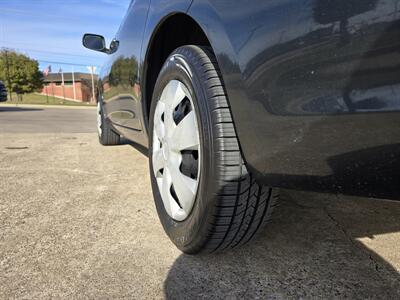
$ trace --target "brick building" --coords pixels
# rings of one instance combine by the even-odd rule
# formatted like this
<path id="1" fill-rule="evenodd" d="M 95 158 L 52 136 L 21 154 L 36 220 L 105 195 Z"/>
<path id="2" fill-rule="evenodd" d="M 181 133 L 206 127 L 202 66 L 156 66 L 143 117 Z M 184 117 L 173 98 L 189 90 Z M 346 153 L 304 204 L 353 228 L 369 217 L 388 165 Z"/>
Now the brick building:
<path id="1" fill-rule="evenodd" d="M 64 81 L 64 86 L 62 83 L 62 77 L 61 73 L 49 73 L 44 79 L 44 84 L 43 88 L 41 92 L 42 94 L 56 97 L 60 98 L 64 98 L 68 100 L 74 100 L 82 102 L 90 102 L 92 99 L 92 83 L 91 74 L 86 73 L 82 73 L 76 72 L 74 75 L 74 83 L 72 73 L 63 73 Z M 94 75 L 94 80 L 96 84 L 97 79 L 97 75 Z M 75 92 L 73 91 L 75 86 Z"/>

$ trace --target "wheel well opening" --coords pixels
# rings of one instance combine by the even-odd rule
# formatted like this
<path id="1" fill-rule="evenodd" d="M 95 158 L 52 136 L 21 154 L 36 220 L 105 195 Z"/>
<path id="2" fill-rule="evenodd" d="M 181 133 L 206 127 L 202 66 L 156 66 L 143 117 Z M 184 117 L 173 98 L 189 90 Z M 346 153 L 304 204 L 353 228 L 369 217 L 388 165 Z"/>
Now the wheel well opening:
<path id="1" fill-rule="evenodd" d="M 199 25 L 190 17 L 184 14 L 175 14 L 163 22 L 153 38 L 147 56 L 147 67 L 145 75 L 145 101 L 146 105 L 145 109 L 147 123 L 148 123 L 153 90 L 160 71 L 167 57 L 177 48 L 184 45 L 192 45 L 211 46 L 205 34 Z"/>

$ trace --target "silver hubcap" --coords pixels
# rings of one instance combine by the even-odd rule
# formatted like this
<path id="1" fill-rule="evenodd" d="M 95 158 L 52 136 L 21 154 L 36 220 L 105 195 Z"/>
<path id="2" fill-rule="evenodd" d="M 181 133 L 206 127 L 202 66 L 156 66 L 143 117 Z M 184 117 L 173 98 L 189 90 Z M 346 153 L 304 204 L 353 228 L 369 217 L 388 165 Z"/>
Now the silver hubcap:
<path id="1" fill-rule="evenodd" d="M 170 217 L 178 221 L 182 221 L 186 219 L 192 210 L 195 200 L 199 182 L 200 168 L 200 143 L 197 119 L 194 106 L 189 92 L 182 82 L 176 80 L 172 80 L 166 85 L 156 106 L 154 118 L 152 163 L 154 172 L 165 209 Z"/>
<path id="2" fill-rule="evenodd" d="M 98 102 L 97 105 L 97 127 L 99 136 L 101 136 L 102 132 L 102 126 L 101 109 L 100 102 Z"/>

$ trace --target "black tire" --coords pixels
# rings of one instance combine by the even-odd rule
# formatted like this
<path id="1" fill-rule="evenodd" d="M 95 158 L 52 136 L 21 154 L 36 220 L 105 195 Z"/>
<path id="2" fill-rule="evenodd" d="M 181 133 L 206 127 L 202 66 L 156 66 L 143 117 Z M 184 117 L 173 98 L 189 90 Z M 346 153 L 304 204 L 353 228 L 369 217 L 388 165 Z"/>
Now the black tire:
<path id="1" fill-rule="evenodd" d="M 208 252 L 221 251 L 243 245 L 253 238 L 264 226 L 269 219 L 277 200 L 277 194 L 275 190 L 268 187 L 259 185 L 248 171 L 242 156 L 226 94 L 214 54 L 208 47 L 203 47 L 188 45 L 176 49 L 166 61 L 158 77 L 153 94 L 150 115 L 150 170 L 152 170 L 152 144 L 154 116 L 155 107 L 163 89 L 170 80 L 177 79 L 184 83 L 191 95 L 196 109 L 196 113 L 200 131 L 201 166 L 200 179 L 194 206 L 189 216 L 184 221 L 178 222 L 171 218 L 165 210 L 155 177 L 152 171 L 150 173 L 153 192 L 159 217 L 166 232 L 175 245 L 185 253 L 194 254 L 200 252 Z"/>
<path id="2" fill-rule="evenodd" d="M 101 101 L 97 103 L 100 105 L 100 111 L 98 111 L 101 117 L 101 134 L 99 131 L 98 134 L 99 141 L 102 145 L 106 146 L 111 145 L 119 145 L 121 141 L 120 135 L 114 131 L 111 124 L 109 120 L 105 117 L 103 108 L 103 104 Z"/>

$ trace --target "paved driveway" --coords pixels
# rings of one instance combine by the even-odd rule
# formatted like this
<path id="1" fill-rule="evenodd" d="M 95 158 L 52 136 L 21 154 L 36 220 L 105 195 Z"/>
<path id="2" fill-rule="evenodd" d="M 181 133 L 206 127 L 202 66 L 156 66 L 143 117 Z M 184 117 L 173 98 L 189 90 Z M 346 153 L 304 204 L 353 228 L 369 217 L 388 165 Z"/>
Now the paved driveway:
<path id="1" fill-rule="evenodd" d="M 43 108 L 39 110 L 4 111 L 0 108 L 0 237 L 0 298 L 82 298 L 193 299 L 197 298 L 228 299 L 270 298 L 275 299 L 302 298 L 400 298 L 400 202 L 379 202 L 369 199 L 283 191 L 281 205 L 277 210 L 273 222 L 255 243 L 223 255 L 207 256 L 190 256 L 182 254 L 170 243 L 158 221 L 150 189 L 147 158 L 130 145 L 103 147 L 98 144 L 95 129 L 95 110 Z"/>
<path id="2" fill-rule="evenodd" d="M 96 129 L 95 124 L 96 116 L 95 112 L 96 108 L 92 106 L 85 107 L 67 106 L 56 107 L 41 105 L 21 105 L 17 106 L 0 104 L 0 132 L 15 133 L 58 133 L 62 132 L 71 133 L 75 133 L 94 132 Z"/>

